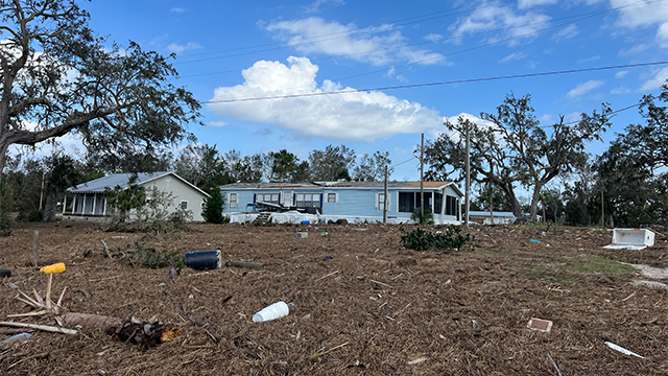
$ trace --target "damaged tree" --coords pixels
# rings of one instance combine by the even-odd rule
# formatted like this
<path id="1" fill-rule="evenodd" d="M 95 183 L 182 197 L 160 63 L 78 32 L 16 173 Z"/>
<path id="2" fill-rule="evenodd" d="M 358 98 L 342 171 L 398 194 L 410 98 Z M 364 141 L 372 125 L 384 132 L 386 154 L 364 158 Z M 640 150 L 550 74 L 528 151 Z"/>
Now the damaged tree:
<path id="1" fill-rule="evenodd" d="M 8 315 L 9 318 L 40 316 L 47 315 L 53 317 L 58 324 L 63 327 L 79 327 L 91 330 L 102 330 L 124 342 L 130 342 L 138 345 L 145 349 L 170 341 L 182 334 L 182 330 L 171 325 L 158 322 L 142 322 L 133 318 L 129 320 L 123 320 L 118 318 L 94 314 L 70 312 L 61 305 L 67 287 L 64 288 L 56 304 L 51 301 L 52 274 L 50 274 L 46 294 L 44 300 L 33 288 L 34 299 L 28 295 L 19 290 L 23 298 L 19 297 L 17 299 L 38 310 L 28 313 Z M 15 326 L 24 326 L 42 330 L 55 331 L 72 334 L 77 332 L 62 330 L 48 330 L 55 327 L 45 327 L 19 323 L 11 323 Z"/>
<path id="2" fill-rule="evenodd" d="M 198 123 L 200 105 L 187 90 L 175 86 L 169 81 L 178 74 L 166 58 L 155 52 L 145 51 L 132 41 L 126 49 L 95 36 L 89 25 L 89 14 L 74 0 L 0 0 L 0 148 L 0 174 L 5 164 L 8 148 L 12 145 L 26 145 L 31 146 L 75 132 L 82 137 L 84 144 L 91 149 L 102 148 L 107 154 L 116 152 L 119 145 L 127 145 L 150 151 L 156 147 L 169 145 L 187 138 L 192 140 L 194 136 L 186 131 L 187 124 Z"/>

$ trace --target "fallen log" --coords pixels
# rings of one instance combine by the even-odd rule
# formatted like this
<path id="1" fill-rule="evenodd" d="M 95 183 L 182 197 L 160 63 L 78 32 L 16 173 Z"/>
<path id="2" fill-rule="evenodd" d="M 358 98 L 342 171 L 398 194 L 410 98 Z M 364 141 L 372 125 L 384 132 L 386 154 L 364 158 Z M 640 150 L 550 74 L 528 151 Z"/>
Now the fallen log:
<path id="1" fill-rule="evenodd" d="M 177 327 L 159 322 L 142 322 L 135 320 L 123 320 L 119 318 L 93 314 L 71 312 L 61 306 L 63 296 L 66 288 L 63 291 L 57 303 L 53 303 L 50 296 L 52 279 L 49 278 L 46 295 L 44 299 L 33 289 L 36 300 L 31 299 L 27 294 L 21 293 L 26 299 L 17 298 L 38 310 L 29 313 L 9 315 L 7 317 L 50 316 L 62 327 L 78 327 L 88 330 L 102 330 L 124 342 L 130 342 L 141 346 L 146 349 L 174 339 L 183 334 L 182 330 Z M 22 327 L 67 334 L 79 334 L 77 330 L 53 326 L 49 326 L 15 322 L 0 322 L 0 326 Z"/>

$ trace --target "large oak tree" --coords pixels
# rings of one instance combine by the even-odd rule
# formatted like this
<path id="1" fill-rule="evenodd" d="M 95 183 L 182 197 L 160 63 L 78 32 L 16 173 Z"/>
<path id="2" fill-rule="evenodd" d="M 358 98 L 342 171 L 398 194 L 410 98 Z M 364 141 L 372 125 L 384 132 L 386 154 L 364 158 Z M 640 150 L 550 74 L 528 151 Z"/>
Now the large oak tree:
<path id="1" fill-rule="evenodd" d="M 558 121 L 547 128 L 543 128 L 535 117 L 533 108 L 530 103 L 530 94 L 519 98 L 510 93 L 494 113 L 481 113 L 481 121 L 473 121 L 460 117 L 456 123 L 446 122 L 447 133 L 442 134 L 433 142 L 428 142 L 425 161 L 429 164 L 428 178 L 437 180 L 446 179 L 455 171 L 459 172 L 458 179 L 462 179 L 464 175 L 466 149 L 464 141 L 468 127 L 470 134 L 470 154 L 471 176 L 474 181 L 484 184 L 491 184 L 502 190 L 512 204 L 515 216 L 522 217 L 523 213 L 515 191 L 520 185 L 531 192 L 530 216 L 535 219 L 543 187 L 553 179 L 561 174 L 570 172 L 584 165 L 588 158 L 585 145 L 594 140 L 601 140 L 600 135 L 610 124 L 611 109 L 604 104 L 601 112 L 594 111 L 591 115 L 582 112 L 580 120 L 572 125 L 564 121 L 564 117 L 560 116 Z"/>
<path id="2" fill-rule="evenodd" d="M 55 139 L 71 132 L 79 133 L 87 147 L 102 146 L 120 140 L 148 148 L 158 145 L 168 145 L 191 135 L 185 130 L 188 123 L 198 121 L 200 105 L 189 92 L 170 83 L 170 79 L 178 75 L 166 58 L 155 52 L 144 51 L 132 41 L 125 50 L 115 45 L 112 49 L 105 48 L 106 40 L 95 35 L 89 26 L 89 14 L 73 0 L 0 0 L 0 173 L 4 167 L 9 145 L 33 145 Z"/>

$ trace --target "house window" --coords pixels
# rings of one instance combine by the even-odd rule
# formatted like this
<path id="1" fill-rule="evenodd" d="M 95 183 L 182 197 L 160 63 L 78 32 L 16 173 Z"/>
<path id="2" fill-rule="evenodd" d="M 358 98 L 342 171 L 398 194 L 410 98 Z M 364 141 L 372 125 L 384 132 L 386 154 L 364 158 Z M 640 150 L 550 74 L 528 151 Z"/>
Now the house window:
<path id="1" fill-rule="evenodd" d="M 320 193 L 297 193 L 296 196 L 296 206 L 301 208 L 310 207 L 320 207 Z"/>
<path id="2" fill-rule="evenodd" d="M 337 193 L 327 193 L 327 203 L 332 204 L 337 203 Z"/>
<path id="3" fill-rule="evenodd" d="M 270 203 L 273 204 L 279 204 L 279 194 L 277 193 L 260 193 L 256 194 L 256 202 Z"/>
<path id="4" fill-rule="evenodd" d="M 415 192 L 399 192 L 399 212 L 410 213 L 414 212 L 415 204 Z"/>
<path id="5" fill-rule="evenodd" d="M 380 193 L 378 194 L 377 195 L 377 201 L 376 206 L 378 209 L 378 211 L 384 211 L 384 203 L 385 205 L 384 197 L 384 193 Z M 391 210 L 391 206 L 390 201 L 392 196 L 388 194 L 387 203 L 388 207 L 387 208 L 388 211 Z"/>
<path id="6" fill-rule="evenodd" d="M 181 209 L 186 210 L 188 209 L 188 201 L 181 201 L 180 204 Z"/>
<path id="7" fill-rule="evenodd" d="M 238 193 L 230 193 L 228 197 L 228 205 L 230 209 L 237 209 L 238 207 Z"/>
<path id="8" fill-rule="evenodd" d="M 446 197 L 445 214 L 446 215 L 456 216 L 457 214 L 457 200 L 455 197 L 447 195 Z"/>

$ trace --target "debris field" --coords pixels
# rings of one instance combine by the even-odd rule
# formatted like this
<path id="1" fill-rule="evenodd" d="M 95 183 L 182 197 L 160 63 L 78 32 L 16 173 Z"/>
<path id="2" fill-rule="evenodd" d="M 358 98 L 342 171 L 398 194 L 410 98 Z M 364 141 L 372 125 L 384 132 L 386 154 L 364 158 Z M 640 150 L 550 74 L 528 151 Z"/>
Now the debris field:
<path id="1" fill-rule="evenodd" d="M 33 288 L 43 297 L 48 279 L 38 268 L 62 261 L 68 270 L 52 276 L 54 292 L 67 287 L 62 306 L 70 312 L 168 323 L 182 330 L 182 336 L 148 349 L 115 339 L 102 331 L 82 329 L 79 335 L 32 331 L 31 337 L 0 345 L 0 374 L 15 375 L 482 375 L 665 375 L 668 371 L 668 290 L 637 287 L 628 282 L 645 279 L 632 264 L 668 267 L 668 247 L 665 236 L 657 236 L 655 246 L 639 251 L 601 249 L 611 241 L 612 231 L 555 227 L 546 230 L 545 226 L 478 226 L 462 230 L 476 239 L 458 251 L 445 253 L 434 250 L 419 252 L 401 247 L 399 226 L 365 225 L 192 225 L 192 231 L 160 235 L 108 232 L 93 224 L 23 224 L 9 237 L 0 238 L 0 269 L 12 270 L 10 278 L 0 278 L 0 321 L 8 321 L 7 315 L 31 312 L 31 306 L 16 299 L 21 291 L 32 292 Z M 126 262 L 121 256 L 138 245 L 148 249 L 184 254 L 200 250 L 221 250 L 223 267 L 203 272 L 184 267 L 177 278 L 170 278 L 170 267 L 150 269 Z M 278 301 L 293 303 L 289 315 L 272 321 L 253 323 L 253 314 Z M 20 322 L 56 326 L 55 321 L 46 315 L 11 319 Z M 528 329 L 530 319 L 551 321 L 547 331 Z M 33 266 L 33 231 L 39 229 L 37 267 Z M 0 326 L 0 341 L 24 331 Z M 261 267 L 237 267 L 232 261 L 261 262 Z M 110 260 L 99 243 L 102 239 L 114 257 Z M 623 354 L 608 343 L 643 357 Z M 307 238 L 295 238 L 296 232 L 309 232 Z"/>

